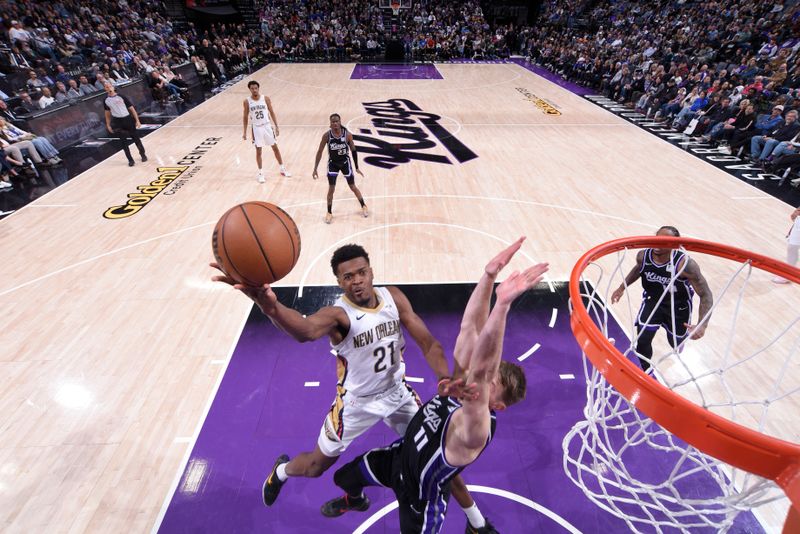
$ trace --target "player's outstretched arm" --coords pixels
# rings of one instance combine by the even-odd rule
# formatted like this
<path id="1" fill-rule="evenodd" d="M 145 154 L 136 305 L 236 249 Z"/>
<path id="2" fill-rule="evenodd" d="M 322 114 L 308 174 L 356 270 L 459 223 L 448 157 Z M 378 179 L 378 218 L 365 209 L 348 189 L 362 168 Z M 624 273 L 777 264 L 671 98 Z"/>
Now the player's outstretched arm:
<path id="1" fill-rule="evenodd" d="M 453 438 L 447 442 L 447 454 L 470 461 L 485 445 L 489 435 L 491 421 L 488 408 L 501 409 L 505 406 L 501 404 L 490 406 L 493 382 L 500 366 L 507 315 L 514 300 L 523 293 L 538 284 L 549 267 L 547 263 L 539 263 L 521 272 L 514 272 L 496 288 L 497 300 L 477 341 L 466 380 L 467 384 L 475 384 L 476 398 L 472 399 L 466 398 L 462 400 L 462 408 L 453 414 Z"/>
<path id="2" fill-rule="evenodd" d="M 493 286 L 498 274 L 510 261 L 515 253 L 520 249 L 525 237 L 523 236 L 517 240 L 490 260 L 485 267 L 483 275 L 474 289 L 464 311 L 454 351 L 455 367 L 453 377 L 463 376 L 461 371 L 470 368 L 470 360 L 479 334 L 487 320 Z"/>
<path id="3" fill-rule="evenodd" d="M 624 293 L 625 289 L 636 281 L 639 276 L 640 275 L 644 260 L 644 250 L 640 250 L 637 254 L 636 259 L 636 264 L 627 275 L 623 283 L 612 293 L 611 302 L 614 303 L 618 302 Z"/>
<path id="4" fill-rule="evenodd" d="M 401 323 L 420 348 L 428 364 L 434 372 L 439 380 L 450 376 L 448 365 L 441 344 L 431 333 L 421 318 L 417 315 L 408 299 L 402 291 L 395 287 L 388 287 L 398 309 Z"/>
<path id="5" fill-rule="evenodd" d="M 312 341 L 331 334 L 338 328 L 345 330 L 349 329 L 349 322 L 345 313 L 340 307 L 325 307 L 313 314 L 305 317 L 294 309 L 285 306 L 278 301 L 276 296 L 268 284 L 258 287 L 241 284 L 229 277 L 224 274 L 212 277 L 213 281 L 225 283 L 242 292 L 255 303 L 266 316 L 279 328 L 295 339 L 301 342 Z M 210 266 L 223 272 L 219 265 L 211 262 Z"/>

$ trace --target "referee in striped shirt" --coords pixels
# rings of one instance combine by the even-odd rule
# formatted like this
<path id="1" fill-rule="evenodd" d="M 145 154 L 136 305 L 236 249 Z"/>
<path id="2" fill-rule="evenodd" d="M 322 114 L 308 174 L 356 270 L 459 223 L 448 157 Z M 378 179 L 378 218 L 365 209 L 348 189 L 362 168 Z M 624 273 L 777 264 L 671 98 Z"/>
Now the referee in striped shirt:
<path id="1" fill-rule="evenodd" d="M 116 94 L 114 85 L 106 81 L 104 88 L 107 94 L 104 103 L 106 124 L 108 132 L 117 137 L 128 160 L 128 165 L 132 167 L 135 163 L 128 146 L 128 138 L 132 139 L 138 149 L 142 162 L 147 162 L 145 150 L 136 130 L 141 127 L 137 113 L 132 103 L 124 96 Z"/>

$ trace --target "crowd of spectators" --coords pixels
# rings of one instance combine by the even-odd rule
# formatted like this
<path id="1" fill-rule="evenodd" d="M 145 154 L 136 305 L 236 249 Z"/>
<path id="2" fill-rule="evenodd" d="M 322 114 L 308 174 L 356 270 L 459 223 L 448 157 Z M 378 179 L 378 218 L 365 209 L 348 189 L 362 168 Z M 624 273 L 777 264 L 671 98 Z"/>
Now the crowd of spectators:
<path id="1" fill-rule="evenodd" d="M 800 7 L 797 2 L 740 0 L 692 2 L 688 0 L 641 2 L 628 1 L 578 2 L 551 0 L 545 7 L 540 25 L 520 31 L 520 52 L 535 62 L 571 80 L 602 92 L 607 96 L 675 129 L 720 146 L 722 152 L 736 152 L 767 168 L 777 163 L 779 157 L 798 152 L 800 125 L 796 120 L 800 101 Z"/>
<path id="2" fill-rule="evenodd" d="M 0 53 L 0 97 L 14 106 L 0 105 L 0 115 L 10 120 L 101 91 L 106 80 L 118 85 L 142 76 L 158 101 L 184 99 L 188 87 L 173 71 L 176 65 L 192 61 L 199 74 L 215 85 L 261 61 L 360 61 L 382 57 L 390 40 L 402 43 L 407 60 L 490 59 L 520 54 L 572 81 L 591 87 L 676 129 L 744 153 L 765 166 L 784 154 L 797 152 L 799 123 L 795 120 L 800 91 L 800 8 L 795 0 L 721 0 L 717 1 L 663 0 L 640 2 L 629 0 L 546 0 L 538 23 L 532 26 L 490 25 L 478 0 L 416 1 L 396 17 L 373 0 L 266 0 L 256 5 L 261 27 L 251 29 L 242 24 L 215 24 L 202 33 L 190 24 L 173 27 L 161 4 L 140 0 L 101 1 L 89 4 L 71 0 L 48 3 L 25 0 L 1 5 L 0 15 L 7 37 L 7 51 Z"/>
<path id="3" fill-rule="evenodd" d="M 455 58 L 470 58 L 507 57 L 510 52 L 504 41 L 505 28 L 502 34 L 492 32 L 479 2 L 449 0 L 413 2 L 410 9 L 401 9 L 397 18 L 390 11 L 379 7 L 377 0 L 299 0 L 291 1 L 269 0 L 258 6 L 262 32 L 265 37 L 266 57 L 272 61 L 348 61 L 371 60 L 383 56 L 388 42 L 392 40 L 401 41 L 406 59 L 443 61 Z"/>

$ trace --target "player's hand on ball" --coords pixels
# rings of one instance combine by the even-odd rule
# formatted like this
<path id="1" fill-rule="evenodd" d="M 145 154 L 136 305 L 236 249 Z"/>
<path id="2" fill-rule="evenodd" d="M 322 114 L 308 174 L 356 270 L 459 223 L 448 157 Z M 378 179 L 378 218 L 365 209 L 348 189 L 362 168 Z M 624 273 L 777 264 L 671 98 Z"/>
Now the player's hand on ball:
<path id="1" fill-rule="evenodd" d="M 225 283 L 240 291 L 256 303 L 265 315 L 270 315 L 276 309 L 277 297 L 271 289 L 268 283 L 260 287 L 256 286 L 249 286 L 241 283 L 228 276 L 217 263 L 213 262 L 208 265 L 223 273 L 223 276 L 218 275 L 212 277 L 212 281 Z"/>
<path id="2" fill-rule="evenodd" d="M 688 323 L 684 323 L 690 336 L 692 340 L 696 340 L 702 338 L 704 335 L 707 327 L 706 323 L 699 325 L 692 325 Z"/>

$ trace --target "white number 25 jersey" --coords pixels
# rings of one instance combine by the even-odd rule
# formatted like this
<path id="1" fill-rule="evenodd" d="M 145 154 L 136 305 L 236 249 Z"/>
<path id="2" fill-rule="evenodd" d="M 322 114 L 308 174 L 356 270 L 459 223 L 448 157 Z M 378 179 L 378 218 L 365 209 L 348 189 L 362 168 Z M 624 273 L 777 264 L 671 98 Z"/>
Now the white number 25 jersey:
<path id="1" fill-rule="evenodd" d="M 350 321 L 350 328 L 346 337 L 337 345 L 331 345 L 337 354 L 337 376 L 339 385 L 356 396 L 365 396 L 382 392 L 401 382 L 405 371 L 405 366 L 402 356 L 405 344 L 397 307 L 387 288 L 374 288 L 380 302 L 375 309 L 362 308 L 352 303 L 343 295 L 337 299 L 334 305 L 342 308 L 347 314 Z"/>
<path id="2" fill-rule="evenodd" d="M 270 125 L 270 121 L 268 109 L 264 95 L 260 95 L 258 100 L 254 100 L 248 96 L 249 114 L 249 119 L 252 126 L 256 127 Z"/>

